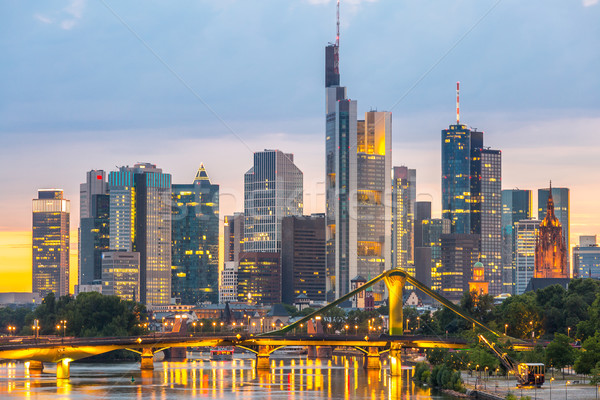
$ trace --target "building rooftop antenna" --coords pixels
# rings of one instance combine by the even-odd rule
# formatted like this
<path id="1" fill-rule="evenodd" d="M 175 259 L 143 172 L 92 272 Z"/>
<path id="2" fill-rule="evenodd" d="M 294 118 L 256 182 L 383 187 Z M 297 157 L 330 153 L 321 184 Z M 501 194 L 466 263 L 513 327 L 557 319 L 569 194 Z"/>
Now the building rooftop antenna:
<path id="1" fill-rule="evenodd" d="M 337 29 L 336 36 L 336 46 L 339 47 L 340 27 L 340 0 L 337 0 L 336 17 L 336 25 Z"/>
<path id="2" fill-rule="evenodd" d="M 457 81 L 456 86 L 456 115 L 457 125 L 461 124 L 459 123 L 460 119 L 459 102 L 459 87 L 460 83 L 461 82 Z"/>

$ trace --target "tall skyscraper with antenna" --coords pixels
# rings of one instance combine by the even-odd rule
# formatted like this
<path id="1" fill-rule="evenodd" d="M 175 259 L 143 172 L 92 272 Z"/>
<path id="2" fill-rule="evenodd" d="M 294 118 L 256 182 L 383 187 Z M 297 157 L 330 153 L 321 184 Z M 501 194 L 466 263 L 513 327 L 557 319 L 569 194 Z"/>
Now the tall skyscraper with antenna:
<path id="1" fill-rule="evenodd" d="M 486 281 L 489 285 L 489 293 L 496 296 L 502 292 L 501 247 L 502 243 L 501 232 L 501 151 L 484 147 L 484 133 L 460 123 L 459 81 L 456 88 L 456 124 L 442 131 L 442 218 L 451 220 L 451 234 L 473 234 L 480 235 L 479 246 L 479 260 L 484 264 Z M 442 274 L 457 274 L 452 266 L 444 265 Z M 462 271 L 469 274 L 471 271 Z"/>
<path id="2" fill-rule="evenodd" d="M 340 85 L 339 58 L 339 0 L 337 4 L 336 40 L 325 48 L 326 124 L 326 212 L 328 296 L 333 299 L 350 292 L 350 281 L 359 275 L 365 278 L 374 277 L 391 266 L 391 112 L 367 111 L 364 120 L 357 120 L 357 102 L 347 98 L 346 87 Z M 377 300 L 383 297 L 384 289 L 382 285 L 373 288 Z"/>

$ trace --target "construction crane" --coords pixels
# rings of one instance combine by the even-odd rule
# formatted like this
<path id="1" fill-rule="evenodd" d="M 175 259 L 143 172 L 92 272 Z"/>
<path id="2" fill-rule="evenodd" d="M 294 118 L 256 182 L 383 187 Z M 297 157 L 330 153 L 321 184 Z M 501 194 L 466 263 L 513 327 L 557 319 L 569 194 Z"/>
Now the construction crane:
<path id="1" fill-rule="evenodd" d="M 509 373 L 513 373 L 517 380 L 517 384 L 519 387 L 528 386 L 534 386 L 541 387 L 545 380 L 545 365 L 541 363 L 519 363 L 513 359 L 505 352 L 501 352 L 494 343 L 490 343 L 482 334 L 478 335 L 479 340 L 487 345 L 487 346 L 502 363 Z"/>

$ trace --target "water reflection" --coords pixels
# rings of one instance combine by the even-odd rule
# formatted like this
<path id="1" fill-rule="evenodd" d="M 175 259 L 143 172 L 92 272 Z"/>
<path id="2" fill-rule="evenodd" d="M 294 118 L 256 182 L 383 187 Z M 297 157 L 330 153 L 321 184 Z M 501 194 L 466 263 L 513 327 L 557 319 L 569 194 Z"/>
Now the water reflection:
<path id="1" fill-rule="evenodd" d="M 361 357 L 345 356 L 335 356 L 330 359 L 308 359 L 304 357 L 273 357 L 270 363 L 271 369 L 256 371 L 254 357 L 249 354 L 238 355 L 231 361 L 210 361 L 207 356 L 195 354 L 184 362 L 155 362 L 155 370 L 140 370 L 137 363 L 106 364 L 78 363 L 71 364 L 71 378 L 67 380 L 55 380 L 56 366 L 46 365 L 43 373 L 28 370 L 22 362 L 12 362 L 0 363 L 0 398 L 23 398 L 46 399 L 53 398 L 76 399 L 103 397 L 114 399 L 123 398 L 154 399 L 173 399 L 202 397 L 224 399 L 245 399 L 250 396 L 255 398 L 295 400 L 306 399 L 442 399 L 431 394 L 429 390 L 416 387 L 411 380 L 413 369 L 405 366 L 401 377 L 389 377 L 387 367 L 380 370 L 363 370 Z"/>

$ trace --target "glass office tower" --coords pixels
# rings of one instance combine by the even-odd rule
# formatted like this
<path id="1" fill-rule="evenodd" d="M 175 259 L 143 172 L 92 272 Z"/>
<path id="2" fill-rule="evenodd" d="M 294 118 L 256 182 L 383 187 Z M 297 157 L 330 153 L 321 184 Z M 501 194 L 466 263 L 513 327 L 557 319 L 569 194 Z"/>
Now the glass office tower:
<path id="1" fill-rule="evenodd" d="M 171 239 L 172 243 L 172 297 L 181 299 L 182 304 L 191 305 L 207 301 L 214 303 L 218 303 L 219 253 L 219 186 L 211 182 L 204 165 L 201 165 L 192 184 L 172 184 L 172 202 L 173 206 Z"/>

